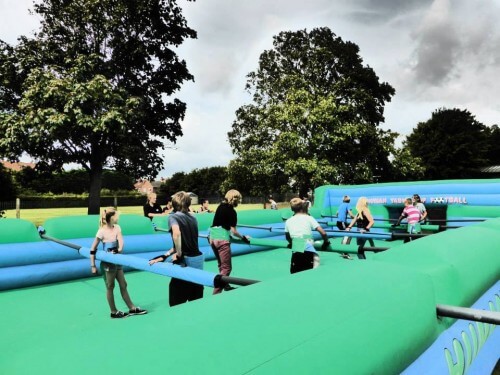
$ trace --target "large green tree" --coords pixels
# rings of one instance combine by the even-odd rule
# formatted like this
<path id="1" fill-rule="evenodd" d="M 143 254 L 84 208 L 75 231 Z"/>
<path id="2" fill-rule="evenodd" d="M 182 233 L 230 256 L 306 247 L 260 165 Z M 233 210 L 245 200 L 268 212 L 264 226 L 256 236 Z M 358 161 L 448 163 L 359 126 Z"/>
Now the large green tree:
<path id="1" fill-rule="evenodd" d="M 26 191 L 36 193 L 52 193 L 56 194 L 69 193 L 77 194 L 88 193 L 89 181 L 89 175 L 84 169 L 77 169 L 55 173 L 45 171 L 37 166 L 35 169 L 29 168 L 24 168 L 20 171 L 13 174 L 18 187 L 22 187 L 21 193 L 26 194 Z M 120 190 L 123 191 L 132 191 L 134 188 L 134 178 L 123 173 L 108 170 L 104 170 L 102 176 L 102 188 L 115 192 Z"/>
<path id="2" fill-rule="evenodd" d="M 254 178 L 256 186 L 267 179 L 281 179 L 282 191 L 289 185 L 303 193 L 310 188 L 326 183 L 355 183 L 372 181 L 375 174 L 386 180 L 390 169 L 389 155 L 392 151 L 396 133 L 381 130 L 378 126 L 384 119 L 384 104 L 390 100 L 395 91 L 388 83 L 381 83 L 372 68 L 364 65 L 357 44 L 344 41 L 327 28 L 314 28 L 309 33 L 305 30 L 282 32 L 274 37 L 272 49 L 263 52 L 260 57 L 258 69 L 248 75 L 246 88 L 253 97 L 253 103 L 239 107 L 228 140 L 237 159 L 237 165 L 243 166 Z M 264 193 L 270 186 L 257 186 Z"/>
<path id="3" fill-rule="evenodd" d="M 393 159 L 391 163 L 392 175 L 392 179 L 396 181 L 416 181 L 424 179 L 426 169 L 423 163 L 421 158 L 413 156 L 410 151 L 406 144 L 403 144 L 403 147 L 399 149 L 395 149 L 393 153 L 392 152 Z"/>
<path id="4" fill-rule="evenodd" d="M 41 28 L 33 38 L 22 37 L 15 47 L 0 42 L 0 153 L 14 160 L 24 152 L 58 170 L 66 163 L 79 163 L 89 174 L 89 213 L 98 213 L 103 170 L 107 167 L 138 177 L 154 177 L 164 164 L 161 155 L 165 139 L 175 142 L 182 133 L 180 122 L 185 115 L 185 104 L 172 96 L 185 80 L 193 79 L 184 62 L 173 50 L 187 38 L 196 38 L 196 32 L 188 27 L 176 0 L 109 0 L 93 1 L 43 0 L 34 6 L 34 11 L 41 19 Z"/>
<path id="5" fill-rule="evenodd" d="M 489 165 L 500 165 L 500 128 L 498 125 L 494 125 L 488 130 L 490 131 L 489 140 L 489 145 L 487 157 Z"/>
<path id="6" fill-rule="evenodd" d="M 412 155 L 421 159 L 425 169 L 425 178 L 430 180 L 461 178 L 471 178 L 477 176 L 478 169 L 488 164 L 488 156 L 490 133 L 489 128 L 476 120 L 468 110 L 440 108 L 433 112 L 431 118 L 427 121 L 418 123 L 416 127 L 411 134 L 407 136 L 406 143 Z"/>

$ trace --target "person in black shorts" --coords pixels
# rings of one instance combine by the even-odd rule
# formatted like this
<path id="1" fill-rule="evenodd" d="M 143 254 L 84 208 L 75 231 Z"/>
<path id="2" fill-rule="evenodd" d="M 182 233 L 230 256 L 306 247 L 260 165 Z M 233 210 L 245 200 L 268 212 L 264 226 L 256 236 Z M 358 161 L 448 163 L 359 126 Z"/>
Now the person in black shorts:
<path id="1" fill-rule="evenodd" d="M 350 198 L 347 194 L 343 197 L 343 201 L 339 206 L 337 212 L 337 220 L 336 224 L 338 229 L 341 230 L 345 230 L 349 224 L 348 219 L 349 216 L 352 220 L 356 216 L 352 213 L 350 205 Z"/>
<path id="2" fill-rule="evenodd" d="M 203 269 L 204 257 L 200 251 L 198 245 L 198 224 L 196 219 L 190 212 L 191 197 L 186 192 L 180 191 L 174 195 L 172 199 L 173 213 L 169 215 L 169 225 L 174 246 L 163 255 L 152 259 L 149 262 L 150 266 L 155 263 L 164 261 L 171 255 L 173 263 L 199 269 Z M 203 286 L 195 283 L 175 278 L 172 278 L 169 286 L 169 305 L 173 306 L 198 299 L 203 298 Z"/>

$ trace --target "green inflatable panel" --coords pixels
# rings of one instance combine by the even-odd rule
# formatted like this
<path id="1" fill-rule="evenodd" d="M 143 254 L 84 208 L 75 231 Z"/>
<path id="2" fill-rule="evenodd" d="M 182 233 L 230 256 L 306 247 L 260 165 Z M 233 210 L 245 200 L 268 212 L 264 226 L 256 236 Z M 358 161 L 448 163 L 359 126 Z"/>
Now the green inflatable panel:
<path id="1" fill-rule="evenodd" d="M 389 263 L 395 263 L 429 275 L 433 280 L 438 303 L 462 306 L 469 306 L 497 280 L 499 276 L 500 253 L 497 248 L 500 241 L 500 230 L 489 228 L 484 224 L 465 227 L 451 231 L 444 232 L 420 239 L 382 253 L 375 255 L 374 259 Z"/>
<path id="2" fill-rule="evenodd" d="M 151 234 L 155 233 L 154 228 L 152 224 L 150 219 L 140 215 L 127 215 L 123 214 L 125 215 L 120 215 L 119 221 L 119 225 L 121 226 L 123 234 L 126 235 L 140 235 Z"/>
<path id="3" fill-rule="evenodd" d="M 282 223 L 282 213 L 278 210 L 243 210 L 237 212 L 238 216 L 238 224 L 245 225 L 261 225 L 264 223 L 272 224 L 273 223 Z"/>
<path id="4" fill-rule="evenodd" d="M 447 216 L 450 217 L 473 218 L 476 217 L 488 217 L 495 218 L 500 216 L 500 206 L 481 206 L 453 205 L 449 205 L 447 208 Z M 452 222 L 450 225 L 454 225 Z"/>
<path id="5" fill-rule="evenodd" d="M 0 220 L 0 244 L 15 243 L 32 242 L 36 242 L 41 241 L 41 239 L 36 228 L 33 223 L 22 219 L 16 219 L 4 218 Z"/>
<path id="6" fill-rule="evenodd" d="M 153 223 L 160 229 L 169 229 L 168 222 L 168 215 L 164 215 L 166 216 L 157 216 L 153 217 L 152 222 Z"/>
<path id="7" fill-rule="evenodd" d="M 171 308 L 160 306 L 160 295 L 168 286 L 145 276 L 130 277 L 130 289 L 137 290 L 137 277 L 148 281 L 136 295 L 152 301 L 149 315 L 111 322 L 105 307 L 103 287 L 97 289 L 94 282 L 75 284 L 66 283 L 53 287 L 59 296 L 78 292 L 81 297 L 98 305 L 88 307 L 84 314 L 69 308 L 60 316 L 68 319 L 56 323 L 49 319 L 42 326 L 52 327 L 53 331 L 46 335 L 33 335 L 23 331 L 20 345 L 17 340 L 4 349 L 5 359 L 3 367 L 4 373 L 32 373 L 35 362 L 37 373 L 62 372 L 70 370 L 72 374 L 106 373 L 235 374 L 398 374 L 436 339 L 438 333 L 433 286 L 430 279 L 424 275 L 390 264 L 344 261 L 297 274 L 284 276 L 225 293 Z M 97 340 L 95 336 L 112 337 L 116 345 L 110 345 L 108 340 Z M 151 290 L 158 294 L 150 297 Z"/>
<path id="8" fill-rule="evenodd" d="M 48 219 L 43 225 L 48 235 L 62 240 L 78 238 L 93 238 L 98 230 L 100 217 L 99 215 L 82 215 L 78 216 L 71 216 L 52 218 Z M 150 220 L 144 216 L 136 215 L 128 215 L 124 214 L 119 216 L 119 224 L 124 235 L 153 234 L 154 230 Z"/>
<path id="9" fill-rule="evenodd" d="M 251 245 L 264 246 L 274 248 L 286 248 L 288 245 L 288 241 L 269 238 L 250 238 L 250 243 Z M 241 241 L 238 242 L 242 243 Z"/>
<path id="10" fill-rule="evenodd" d="M 78 216 L 71 216 L 50 218 L 45 221 L 43 225 L 46 231 L 47 235 L 63 240 L 78 238 L 94 238 L 99 226 L 100 215 L 80 215 Z"/>
<path id="11" fill-rule="evenodd" d="M 195 214 L 195 216 L 198 222 L 198 227 L 199 231 L 204 231 L 206 230 L 212 225 L 213 221 L 214 213 L 203 213 L 201 214 Z"/>

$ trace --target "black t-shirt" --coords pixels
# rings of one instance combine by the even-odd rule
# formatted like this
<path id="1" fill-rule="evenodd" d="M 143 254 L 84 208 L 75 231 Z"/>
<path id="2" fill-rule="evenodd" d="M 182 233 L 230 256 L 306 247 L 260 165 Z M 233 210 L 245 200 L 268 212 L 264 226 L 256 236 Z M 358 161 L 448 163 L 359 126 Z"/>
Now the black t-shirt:
<path id="1" fill-rule="evenodd" d="M 218 226 L 222 227 L 227 230 L 230 230 L 231 227 L 236 227 L 237 223 L 237 214 L 233 206 L 227 203 L 221 203 L 218 207 L 215 213 L 212 226 Z"/>
<path id="2" fill-rule="evenodd" d="M 161 206 L 157 203 L 156 203 L 152 206 L 148 203 L 143 207 L 144 211 L 144 215 L 152 220 L 152 217 L 149 217 L 149 213 L 162 214 L 162 211 L 163 213 Z"/>
<path id="3" fill-rule="evenodd" d="M 178 225 L 181 233 L 181 238 L 182 254 L 189 257 L 201 255 L 198 246 L 198 224 L 196 219 L 193 215 L 181 212 L 177 212 L 169 215 L 169 224 L 170 228 L 176 224 Z"/>

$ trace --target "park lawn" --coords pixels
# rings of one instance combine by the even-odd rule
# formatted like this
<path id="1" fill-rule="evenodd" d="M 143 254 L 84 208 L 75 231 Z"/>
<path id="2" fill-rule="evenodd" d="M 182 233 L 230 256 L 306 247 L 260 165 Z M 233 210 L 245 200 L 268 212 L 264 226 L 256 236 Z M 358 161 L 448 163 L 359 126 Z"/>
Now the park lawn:
<path id="1" fill-rule="evenodd" d="M 20 209 L 20 218 L 34 223 L 35 226 L 42 225 L 48 218 L 81 215 L 87 215 L 87 207 L 79 207 L 77 208 L 58 208 L 36 209 Z M 129 206 L 125 207 L 117 207 L 121 214 L 134 214 L 141 215 L 143 214 L 143 210 L 142 206 Z M 237 210 L 262 209 L 264 205 L 260 204 L 243 204 L 238 206 Z M 5 214 L 4 217 L 9 218 L 16 218 L 16 210 L 5 210 Z M 210 209 L 215 211 L 217 204 L 210 204 Z M 197 209 L 199 205 L 196 205 L 192 208 Z"/>

